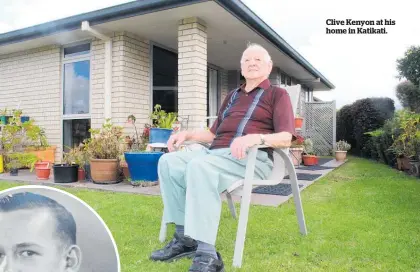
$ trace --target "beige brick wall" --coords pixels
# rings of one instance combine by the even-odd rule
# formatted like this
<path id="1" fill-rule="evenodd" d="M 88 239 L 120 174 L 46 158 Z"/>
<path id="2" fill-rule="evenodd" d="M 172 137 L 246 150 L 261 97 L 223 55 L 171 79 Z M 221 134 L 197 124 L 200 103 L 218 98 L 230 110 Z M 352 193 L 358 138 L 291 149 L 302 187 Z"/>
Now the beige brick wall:
<path id="1" fill-rule="evenodd" d="M 112 43 L 112 64 L 111 117 L 113 124 L 123 126 L 127 134 L 133 135 L 134 130 L 133 126 L 126 123 L 128 115 L 133 114 L 137 117 L 136 125 L 138 129 L 142 129 L 145 123 L 149 123 L 150 105 L 150 52 L 149 41 L 128 32 L 117 32 L 113 34 Z M 92 44 L 92 73 L 91 77 L 92 81 L 92 127 L 97 128 L 101 127 L 104 121 L 105 83 L 104 73 L 105 63 L 105 42 L 100 40 L 95 40 Z"/>
<path id="2" fill-rule="evenodd" d="M 178 31 L 178 111 L 180 116 L 189 116 L 189 127 L 194 128 L 198 128 L 203 121 L 207 114 L 207 36 L 205 23 L 198 18 L 188 18 L 180 21 Z"/>
<path id="3" fill-rule="evenodd" d="M 60 48 L 55 46 L 49 46 L 6 55 L 0 55 L 0 108 L 3 109 L 7 107 L 9 109 L 16 108 L 19 103 L 24 114 L 34 119 L 36 124 L 44 128 L 50 145 L 57 145 L 56 159 L 58 160 L 61 149 L 61 71 L 61 63 Z"/>
<path id="4" fill-rule="evenodd" d="M 150 99 L 150 50 L 149 41 L 128 32 L 122 32 L 116 33 L 113 39 L 113 72 L 112 95 L 112 119 L 115 124 L 124 126 L 126 133 L 133 135 L 134 129 L 132 125 L 126 124 L 128 115 L 133 114 L 137 117 L 136 126 L 140 134 L 145 123 L 150 123 L 149 115 L 151 110 Z"/>
<path id="5" fill-rule="evenodd" d="M 105 42 L 98 39 L 94 39 L 91 44 L 91 74 L 90 78 L 91 82 L 91 90 L 90 88 L 91 96 L 91 128 L 100 128 L 104 121 L 104 104 L 105 96 L 104 98 L 105 77 L 104 73 L 105 69 Z"/>

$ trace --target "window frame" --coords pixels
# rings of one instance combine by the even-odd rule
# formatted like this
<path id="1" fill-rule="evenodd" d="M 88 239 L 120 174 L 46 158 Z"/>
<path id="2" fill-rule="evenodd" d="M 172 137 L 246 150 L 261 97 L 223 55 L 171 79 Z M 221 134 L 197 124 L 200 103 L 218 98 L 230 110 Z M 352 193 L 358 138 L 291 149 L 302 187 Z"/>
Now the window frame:
<path id="1" fill-rule="evenodd" d="M 61 148 L 62 155 L 65 151 L 64 144 L 64 122 L 68 120 L 88 119 L 90 123 L 90 127 L 92 128 L 92 85 L 92 56 L 93 58 L 92 49 L 93 51 L 92 44 L 93 46 L 92 40 L 85 40 L 81 41 L 64 45 L 61 48 L 60 57 L 61 61 L 60 65 L 61 71 L 61 80 L 60 93 L 61 97 L 60 114 L 60 120 L 61 128 L 60 126 L 61 136 L 61 141 L 62 149 Z M 64 114 L 64 99 L 65 77 L 64 70 L 65 65 L 71 63 L 79 62 L 82 61 L 89 61 L 89 114 Z M 87 44 L 88 42 L 90 45 L 90 49 L 89 53 L 82 54 L 74 56 L 66 57 L 64 55 L 64 49 L 82 44 Z"/>

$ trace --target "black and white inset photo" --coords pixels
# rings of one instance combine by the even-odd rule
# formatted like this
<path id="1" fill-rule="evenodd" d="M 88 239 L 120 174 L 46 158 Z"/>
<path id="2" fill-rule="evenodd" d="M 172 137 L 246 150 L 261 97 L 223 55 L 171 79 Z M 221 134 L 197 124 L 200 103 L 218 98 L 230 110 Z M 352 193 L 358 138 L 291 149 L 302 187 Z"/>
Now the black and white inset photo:
<path id="1" fill-rule="evenodd" d="M 0 192 L 0 272 L 120 272 L 120 261 L 117 247 L 111 232 L 102 219 L 90 206 L 75 196 L 59 189 L 43 186 L 20 186 Z"/>

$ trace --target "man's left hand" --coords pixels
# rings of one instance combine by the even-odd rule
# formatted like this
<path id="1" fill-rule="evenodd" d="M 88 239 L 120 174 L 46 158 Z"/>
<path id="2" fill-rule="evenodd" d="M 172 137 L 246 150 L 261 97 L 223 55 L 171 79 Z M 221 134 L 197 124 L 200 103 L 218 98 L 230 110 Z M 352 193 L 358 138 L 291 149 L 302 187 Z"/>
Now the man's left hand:
<path id="1" fill-rule="evenodd" d="M 251 134 L 249 135 L 243 136 L 235 138 L 230 147 L 231 149 L 232 156 L 237 159 L 244 159 L 246 156 L 247 149 L 255 145 L 257 145 L 261 142 L 260 137 L 258 134 Z"/>

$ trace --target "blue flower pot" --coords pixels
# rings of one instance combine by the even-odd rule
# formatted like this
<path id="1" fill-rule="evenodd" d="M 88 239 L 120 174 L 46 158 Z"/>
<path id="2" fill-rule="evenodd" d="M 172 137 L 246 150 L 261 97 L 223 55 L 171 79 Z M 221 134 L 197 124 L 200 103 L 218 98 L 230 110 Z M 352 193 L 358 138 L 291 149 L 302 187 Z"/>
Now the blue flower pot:
<path id="1" fill-rule="evenodd" d="M 127 152 L 123 155 L 125 155 L 125 159 L 127 163 L 130 176 L 133 181 L 139 181 L 154 182 L 158 180 L 158 162 L 160 158 L 164 153 L 162 152 Z"/>
<path id="2" fill-rule="evenodd" d="M 162 143 L 166 144 L 170 137 L 173 131 L 172 129 L 156 128 L 151 128 L 150 130 L 149 139 L 149 143 Z"/>
<path id="3" fill-rule="evenodd" d="M 30 118 L 27 116 L 21 116 L 20 119 L 21 119 L 21 123 L 25 123 L 25 122 L 29 121 Z"/>

